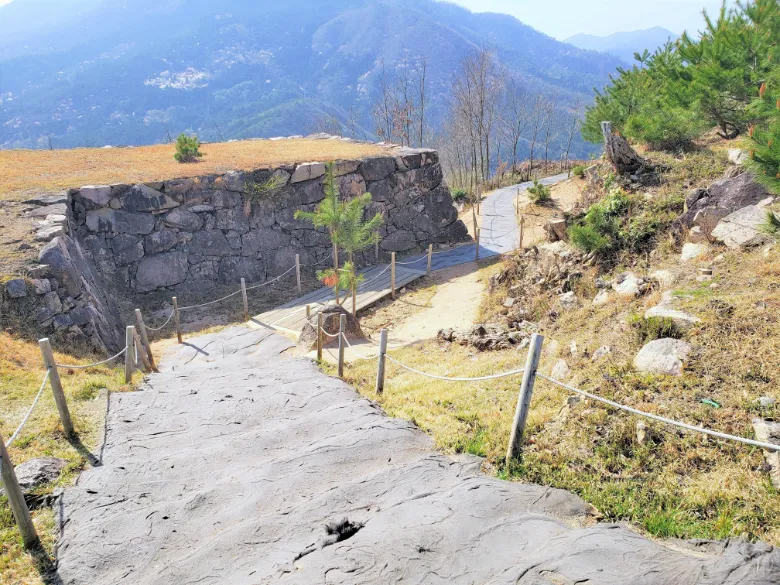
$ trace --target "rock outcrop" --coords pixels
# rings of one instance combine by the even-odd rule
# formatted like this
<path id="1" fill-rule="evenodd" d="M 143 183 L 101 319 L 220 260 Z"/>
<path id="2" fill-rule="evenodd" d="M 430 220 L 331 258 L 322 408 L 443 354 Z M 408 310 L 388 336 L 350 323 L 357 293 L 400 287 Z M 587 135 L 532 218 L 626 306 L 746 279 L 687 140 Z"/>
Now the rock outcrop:
<path id="1" fill-rule="evenodd" d="M 637 370 L 648 373 L 681 376 L 683 371 L 684 364 L 693 348 L 688 342 L 676 339 L 666 338 L 652 341 L 643 346 L 633 361 Z"/>

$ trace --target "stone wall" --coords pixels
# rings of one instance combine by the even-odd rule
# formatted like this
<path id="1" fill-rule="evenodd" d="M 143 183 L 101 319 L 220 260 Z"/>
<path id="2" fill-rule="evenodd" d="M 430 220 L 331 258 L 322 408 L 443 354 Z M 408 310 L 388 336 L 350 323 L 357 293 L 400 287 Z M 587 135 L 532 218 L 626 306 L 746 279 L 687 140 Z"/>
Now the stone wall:
<path id="1" fill-rule="evenodd" d="M 180 293 L 207 294 L 219 285 L 234 285 L 243 277 L 250 283 L 262 282 L 288 270 L 299 253 L 304 266 L 324 261 L 332 250 L 325 229 L 315 230 L 309 222 L 296 220 L 293 213 L 300 209 L 311 211 L 325 197 L 323 186 L 325 164 L 317 162 L 277 168 L 133 185 L 89 186 L 69 191 L 69 209 L 74 234 L 103 277 L 136 294 L 166 289 Z M 370 191 L 374 199 L 367 212 L 383 214 L 380 245 L 381 257 L 386 259 L 391 251 L 402 252 L 425 248 L 430 243 L 454 243 L 469 239 L 465 226 L 459 221 L 435 150 L 396 149 L 391 155 L 336 163 L 337 182 L 342 196 L 351 197 Z M 374 249 L 359 255 L 358 264 L 374 262 Z M 268 194 L 250 187 L 271 185 L 276 189 Z"/>

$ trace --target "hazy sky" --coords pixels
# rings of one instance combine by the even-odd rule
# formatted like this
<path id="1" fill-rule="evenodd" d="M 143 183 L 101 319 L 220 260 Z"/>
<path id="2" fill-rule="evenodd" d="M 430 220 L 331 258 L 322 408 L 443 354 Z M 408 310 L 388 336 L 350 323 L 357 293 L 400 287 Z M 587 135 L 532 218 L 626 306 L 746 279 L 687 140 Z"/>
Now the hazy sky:
<path id="1" fill-rule="evenodd" d="M 594 1 L 572 0 L 451 0 L 476 12 L 499 12 L 513 15 L 523 22 L 555 38 L 563 39 L 577 33 L 605 35 L 617 32 L 650 28 L 654 26 L 661 26 L 679 34 L 686 29 L 694 32 L 702 28 L 701 10 L 705 7 L 710 14 L 715 14 L 720 8 L 721 0 L 598 0 Z"/>
<path id="2" fill-rule="evenodd" d="M 679 34 L 686 29 L 693 31 L 699 30 L 702 22 L 701 12 L 704 7 L 713 14 L 720 8 L 721 0 L 598 0 L 591 2 L 580 0 L 449 0 L 478 12 L 499 12 L 513 15 L 523 22 L 555 38 L 562 39 L 580 32 L 599 35 L 607 35 L 615 32 L 635 30 L 661 26 Z M 0 0 L 0 6 L 9 3 L 13 0 Z"/>

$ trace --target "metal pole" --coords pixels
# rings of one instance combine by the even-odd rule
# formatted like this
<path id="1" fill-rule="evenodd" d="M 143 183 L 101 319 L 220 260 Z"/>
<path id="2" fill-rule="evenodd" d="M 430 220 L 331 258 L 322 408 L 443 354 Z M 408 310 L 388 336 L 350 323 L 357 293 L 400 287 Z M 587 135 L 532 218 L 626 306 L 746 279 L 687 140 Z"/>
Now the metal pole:
<path id="1" fill-rule="evenodd" d="M 376 383 L 376 393 L 381 395 L 384 389 L 385 375 L 385 366 L 387 347 L 388 329 L 382 329 L 380 333 L 380 344 L 378 358 L 378 367 Z"/>
<path id="2" fill-rule="evenodd" d="M 132 376 L 135 364 L 135 359 L 134 326 L 126 326 L 126 342 L 125 365 L 125 383 L 130 383 L 132 380 Z"/>
<path id="3" fill-rule="evenodd" d="M 135 312 L 137 327 L 142 343 L 145 348 L 151 369 L 156 372 L 158 371 L 152 352 L 150 343 L 148 338 L 148 334 L 145 325 L 140 309 L 136 309 Z"/>
<path id="4" fill-rule="evenodd" d="M 25 548 L 30 549 L 36 547 L 39 543 L 39 538 L 31 518 L 30 513 L 25 500 L 11 461 L 5 446 L 2 436 L 0 436 L 0 476 L 13 514 L 22 537 Z"/>
<path id="5" fill-rule="evenodd" d="M 432 271 L 432 258 L 433 244 L 429 244 L 428 250 L 427 269 L 427 276 L 430 276 Z"/>
<path id="6" fill-rule="evenodd" d="M 507 469 L 512 460 L 516 459 L 521 451 L 523 437 L 539 361 L 544 337 L 538 334 L 533 334 L 531 339 L 523 377 L 520 390 L 510 438 L 506 458 Z"/>
<path id="7" fill-rule="evenodd" d="M 302 294 L 301 275 L 300 257 L 299 254 L 296 254 L 295 261 L 296 270 L 297 284 L 297 291 L 300 296 Z"/>
<path id="8" fill-rule="evenodd" d="M 323 316 L 321 312 L 317 316 L 317 360 L 320 361 L 322 360 L 323 348 Z"/>
<path id="9" fill-rule="evenodd" d="M 244 315 L 244 321 L 249 321 L 249 311 L 246 284 L 245 278 L 241 278 L 241 289 L 243 301 Z"/>
<path id="10" fill-rule="evenodd" d="M 177 297 L 173 297 L 172 299 L 174 314 L 174 319 L 177 336 L 178 341 L 179 345 L 183 343 L 181 327 L 180 322 L 180 317 Z"/>
<path id="11" fill-rule="evenodd" d="M 67 436 L 71 436 L 75 434 L 74 429 L 60 379 L 50 343 L 49 338 L 44 338 L 39 341 L 39 346 L 41 350 L 45 367 L 50 371 L 50 381 L 55 401 L 63 427 L 64 432 Z"/>
<path id="12" fill-rule="evenodd" d="M 392 252 L 391 255 L 391 298 L 394 300 L 396 297 L 396 289 L 395 285 L 396 279 L 396 252 Z"/>
<path id="13" fill-rule="evenodd" d="M 346 326 L 346 315 L 342 314 L 340 315 L 339 334 L 338 365 L 338 376 L 343 379 L 344 370 L 345 344 Z"/>

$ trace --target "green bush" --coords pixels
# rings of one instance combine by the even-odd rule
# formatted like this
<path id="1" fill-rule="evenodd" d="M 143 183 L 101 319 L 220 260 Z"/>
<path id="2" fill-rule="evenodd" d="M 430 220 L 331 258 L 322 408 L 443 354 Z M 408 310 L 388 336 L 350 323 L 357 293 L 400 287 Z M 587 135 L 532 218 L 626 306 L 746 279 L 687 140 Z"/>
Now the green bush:
<path id="1" fill-rule="evenodd" d="M 534 180 L 533 185 L 527 189 L 529 195 L 529 199 L 534 203 L 539 204 L 544 204 L 551 201 L 551 192 L 550 188 L 538 182 L 538 180 Z"/>
<path id="2" fill-rule="evenodd" d="M 583 165 L 575 165 L 572 169 L 572 174 L 577 177 L 581 179 L 583 179 L 585 176 L 586 167 Z"/>
<path id="3" fill-rule="evenodd" d="M 176 150 L 174 157 L 178 162 L 183 163 L 196 162 L 198 158 L 202 157 L 202 154 L 199 150 L 201 144 L 198 138 L 194 136 L 191 137 L 183 133 L 178 136 L 175 146 Z"/>
<path id="4" fill-rule="evenodd" d="M 629 316 L 628 323 L 635 336 L 636 342 L 641 345 L 657 339 L 671 338 L 680 339 L 681 333 L 675 325 L 672 319 L 667 317 L 654 317 L 646 318 L 639 314 L 634 313 Z"/>
<path id="5" fill-rule="evenodd" d="M 459 188 L 455 188 L 451 190 L 451 196 L 454 203 L 461 204 L 465 204 L 469 200 L 469 196 L 466 190 Z"/>
<path id="6" fill-rule="evenodd" d="M 594 227 L 587 225 L 573 225 L 568 230 L 570 240 L 573 245 L 587 252 L 603 252 L 612 246 L 610 238 L 599 233 Z"/>

